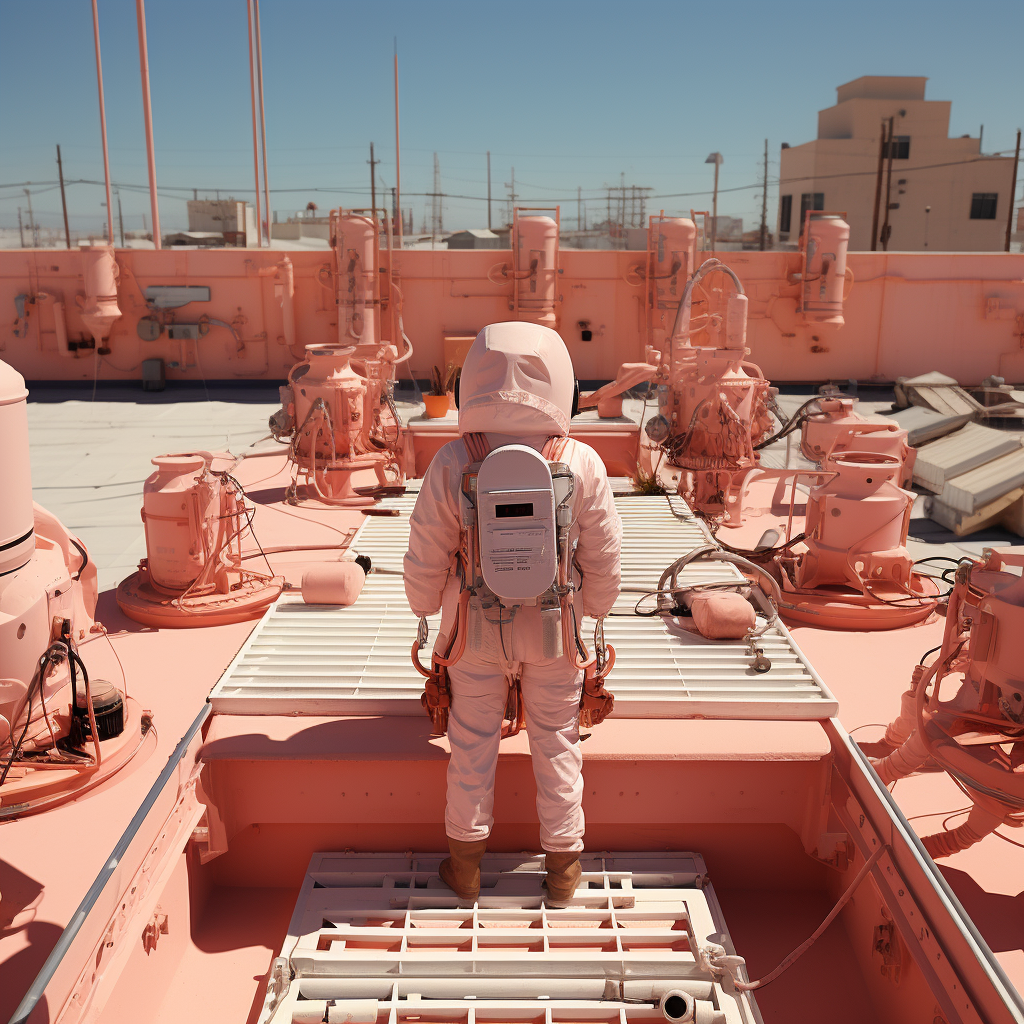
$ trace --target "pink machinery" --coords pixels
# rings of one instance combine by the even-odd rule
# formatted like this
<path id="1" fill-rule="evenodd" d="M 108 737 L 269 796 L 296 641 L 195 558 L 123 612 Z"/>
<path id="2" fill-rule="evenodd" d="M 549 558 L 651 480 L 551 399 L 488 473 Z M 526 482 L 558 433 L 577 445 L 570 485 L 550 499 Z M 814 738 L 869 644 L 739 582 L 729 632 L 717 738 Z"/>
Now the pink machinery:
<path id="1" fill-rule="evenodd" d="M 1006 554 L 986 549 L 981 560 L 965 558 L 951 565 L 942 578 L 953 575 L 942 643 L 934 660 L 925 666 L 926 654 L 913 671 L 911 685 L 903 695 L 900 714 L 889 726 L 874 765 L 884 785 L 933 766 L 945 770 L 973 802 L 965 823 L 922 839 L 932 858 L 946 857 L 969 847 L 1004 824 L 1019 828 L 1024 822 L 1024 674 L 1019 655 L 1019 642 L 1024 626 L 1024 580 L 1009 569 L 1024 566 L 1024 556 Z"/>
<path id="2" fill-rule="evenodd" d="M 672 327 L 662 335 L 657 351 L 659 394 L 659 412 L 643 428 L 654 447 L 646 446 L 641 451 L 642 469 L 655 471 L 653 451 L 660 448 L 670 465 L 683 470 L 678 489 L 697 512 L 710 518 L 727 515 L 726 498 L 736 479 L 759 464 L 755 444 L 770 431 L 771 421 L 768 410 L 769 384 L 758 367 L 746 360 L 747 297 L 736 274 L 717 259 L 709 259 L 691 276 L 681 295 Z M 726 299 L 709 293 L 702 283 L 711 273 L 721 273 L 731 279 L 736 291 Z M 695 291 L 699 287 L 705 309 L 694 325 L 690 316 Z M 709 345 L 693 346 L 691 333 L 707 332 Z M 724 312 L 711 307 L 724 305 Z"/>
<path id="3" fill-rule="evenodd" d="M 246 506 L 242 488 L 231 475 L 236 460 L 228 453 L 200 452 L 171 453 L 151 460 L 156 469 L 144 484 L 142 518 L 145 525 L 147 557 L 140 562 L 139 569 L 117 587 L 116 599 L 121 610 L 132 619 L 154 627 L 195 627 L 237 621 L 258 616 L 283 591 L 284 579 L 243 567 L 242 540 L 251 523 L 252 509 Z"/>
<path id="4" fill-rule="evenodd" d="M 306 345 L 306 358 L 289 372 L 287 385 L 281 388 L 282 407 L 269 421 L 275 439 L 288 443 L 294 478 L 287 497 L 295 504 L 300 500 L 299 487 L 304 484 L 305 498 L 331 505 L 357 506 L 371 503 L 378 497 L 399 492 L 404 487 L 402 423 L 393 402 L 396 366 L 408 360 L 414 352 L 402 325 L 400 289 L 390 274 L 389 295 L 395 315 L 395 333 L 402 338 L 405 350 L 400 357 L 395 345 L 382 341 L 380 314 L 382 302 L 379 266 L 379 228 L 377 220 L 348 211 L 331 211 L 331 230 L 335 254 L 333 292 L 337 306 L 337 343 Z"/>
<path id="5" fill-rule="evenodd" d="M 136 754 L 148 728 L 140 708 L 128 695 L 126 682 L 120 687 L 106 680 L 90 679 L 78 649 L 106 634 L 102 625 L 94 621 L 98 577 L 84 545 L 52 515 L 32 502 L 26 400 L 28 393 L 22 376 L 0 361 L 0 476 L 5 488 L 0 507 L 0 820 L 43 810 L 70 799 L 110 777 Z"/>

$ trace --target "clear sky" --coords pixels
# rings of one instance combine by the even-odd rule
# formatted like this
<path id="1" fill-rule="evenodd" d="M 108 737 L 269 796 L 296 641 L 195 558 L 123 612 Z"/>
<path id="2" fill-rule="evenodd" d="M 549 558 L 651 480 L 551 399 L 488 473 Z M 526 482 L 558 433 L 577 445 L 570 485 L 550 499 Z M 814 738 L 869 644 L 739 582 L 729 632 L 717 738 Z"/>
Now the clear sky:
<path id="1" fill-rule="evenodd" d="M 713 150 L 722 152 L 720 214 L 743 217 L 748 229 L 760 218 L 760 179 L 765 137 L 769 140 L 769 181 L 777 177 L 780 143 L 798 144 L 816 137 L 816 111 L 835 103 L 835 86 L 863 75 L 928 75 L 927 98 L 952 100 L 951 136 L 984 131 L 983 152 L 1009 151 L 1024 120 L 1024 3 L 1019 0 L 866 0 L 856 3 L 738 0 L 728 3 L 645 0 L 517 0 L 513 3 L 488 0 L 261 0 L 271 202 L 283 217 L 315 200 L 319 207 L 369 205 L 369 142 L 375 142 L 381 186 L 395 184 L 392 55 L 396 35 L 400 62 L 403 207 L 413 206 L 418 230 L 433 187 L 433 153 L 439 156 L 442 191 L 464 197 L 444 200 L 444 228 L 486 226 L 486 150 L 491 150 L 493 196 L 504 200 L 513 165 L 521 202 L 562 202 L 564 221 L 575 222 L 577 186 L 582 188 L 592 222 L 603 209 L 604 186 L 624 182 L 654 188 L 652 208 L 675 212 L 708 207 L 713 168 L 704 161 Z M 252 199 L 253 175 L 245 0 L 149 0 L 146 5 L 161 218 L 164 230 L 186 227 L 185 188 Z M 44 183 L 56 180 L 55 143 L 61 143 L 66 178 L 102 180 L 90 0 L 0 0 L 0 227 L 15 227 L 24 182 L 32 182 L 36 219 L 54 228 L 60 221 L 59 191 Z M 134 0 L 99 0 L 111 168 L 113 181 L 136 187 L 147 183 Z M 67 190 L 73 230 L 98 230 L 104 219 L 102 187 L 74 183 Z M 140 228 L 150 206 L 145 189 L 122 189 L 126 228 Z M 768 221 L 774 225 L 777 189 L 771 189 Z"/>

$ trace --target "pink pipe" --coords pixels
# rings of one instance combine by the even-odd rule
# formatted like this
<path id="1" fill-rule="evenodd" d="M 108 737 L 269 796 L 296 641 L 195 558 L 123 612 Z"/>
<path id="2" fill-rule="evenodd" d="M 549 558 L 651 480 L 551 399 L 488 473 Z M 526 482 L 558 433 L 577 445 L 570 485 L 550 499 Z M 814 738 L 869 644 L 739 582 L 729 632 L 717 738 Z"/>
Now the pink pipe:
<path id="1" fill-rule="evenodd" d="M 247 4 L 250 80 L 251 104 L 253 128 L 253 144 L 255 187 L 255 210 L 258 235 L 258 244 L 261 248 L 263 244 L 263 230 L 261 208 L 259 155 L 255 76 L 253 45 L 253 28 L 252 5 L 251 0 L 246 0 Z"/>
<path id="2" fill-rule="evenodd" d="M 403 249 L 403 235 L 404 221 L 401 204 L 400 142 L 399 127 L 399 98 L 398 75 L 397 44 L 394 56 L 395 119 L 396 151 L 396 192 L 395 196 L 397 210 L 398 226 L 396 244 L 397 249 Z"/>
<path id="3" fill-rule="evenodd" d="M 259 7 L 259 0 L 252 0 L 255 25 L 256 59 L 257 80 L 259 97 L 264 190 L 267 240 L 269 246 L 271 239 L 271 209 L 269 187 L 269 175 L 267 159 L 266 131 L 262 63 L 262 54 Z"/>
<path id="4" fill-rule="evenodd" d="M 154 248 L 160 250 L 161 242 L 152 122 L 148 52 L 146 40 L 146 32 L 144 0 L 136 0 L 141 75 L 148 164 L 149 184 L 151 203 Z"/>
<path id="5" fill-rule="evenodd" d="M 97 0 L 92 0 L 92 8 L 98 89 L 99 108 L 104 166 L 108 229 L 108 240 L 110 244 L 114 244 L 112 209 L 111 182 L 109 163 L 102 68 L 98 17 Z"/>

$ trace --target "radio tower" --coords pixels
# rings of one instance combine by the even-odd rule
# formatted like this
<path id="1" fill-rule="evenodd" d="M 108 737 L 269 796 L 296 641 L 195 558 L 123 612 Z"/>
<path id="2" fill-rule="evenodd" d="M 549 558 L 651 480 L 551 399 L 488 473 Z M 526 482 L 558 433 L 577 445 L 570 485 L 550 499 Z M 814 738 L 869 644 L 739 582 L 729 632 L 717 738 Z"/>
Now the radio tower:
<path id="1" fill-rule="evenodd" d="M 444 234 L 441 195 L 441 185 L 438 154 L 434 152 L 434 184 L 431 205 L 431 223 L 432 245 L 436 244 L 437 238 Z"/>

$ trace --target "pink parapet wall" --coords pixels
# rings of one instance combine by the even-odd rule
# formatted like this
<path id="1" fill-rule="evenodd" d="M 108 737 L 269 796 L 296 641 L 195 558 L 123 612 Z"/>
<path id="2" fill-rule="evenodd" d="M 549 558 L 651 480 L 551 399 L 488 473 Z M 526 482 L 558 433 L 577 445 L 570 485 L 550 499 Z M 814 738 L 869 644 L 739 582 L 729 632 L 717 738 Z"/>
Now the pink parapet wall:
<path id="1" fill-rule="evenodd" d="M 426 379 L 432 366 L 461 361 L 466 340 L 486 324 L 511 319 L 532 319 L 511 250 L 412 250 L 390 253 L 381 245 L 374 285 L 365 285 L 366 294 L 346 305 L 350 261 L 339 263 L 337 251 L 205 250 L 116 250 L 118 317 L 100 347 L 98 375 L 101 380 L 140 379 L 143 359 L 163 359 L 168 380 L 282 380 L 309 344 L 339 342 L 338 310 L 343 308 L 343 327 L 367 313 L 379 314 L 379 336 L 403 352 L 402 329 L 416 349 L 402 375 Z M 773 382 L 837 380 L 888 381 L 936 369 L 970 385 L 996 373 L 1012 382 L 1024 382 L 1024 253 L 848 253 L 843 325 L 815 322 L 800 312 L 802 256 L 799 252 L 722 252 L 717 254 L 740 278 L 749 299 L 747 338 L 751 358 Z M 15 250 L 0 253 L 0 356 L 30 380 L 91 380 L 97 371 L 93 334 L 85 319 L 90 253 L 82 250 Z M 642 362 L 657 332 L 662 296 L 652 300 L 644 251 L 587 251 L 558 249 L 553 323 L 566 342 L 581 380 L 611 380 L 623 362 Z M 184 306 L 160 308 L 147 303 L 146 288 L 185 286 L 201 289 Z M 698 265 L 712 253 L 697 252 Z"/>

